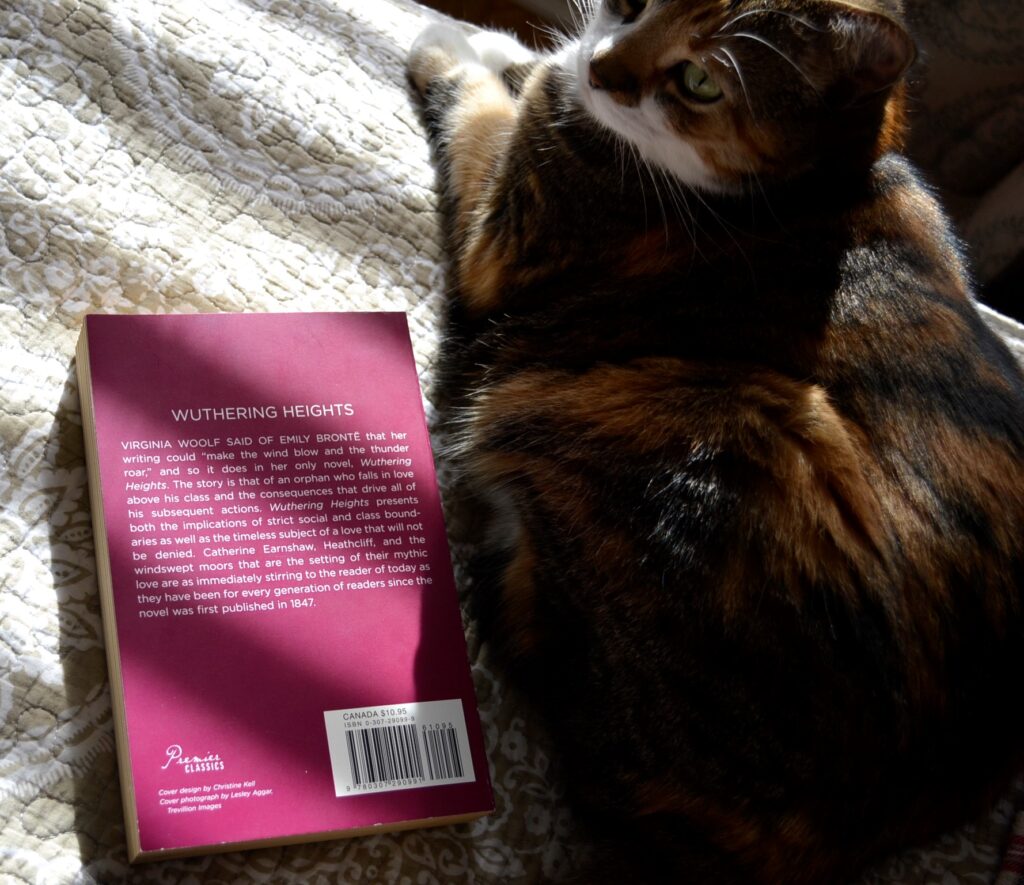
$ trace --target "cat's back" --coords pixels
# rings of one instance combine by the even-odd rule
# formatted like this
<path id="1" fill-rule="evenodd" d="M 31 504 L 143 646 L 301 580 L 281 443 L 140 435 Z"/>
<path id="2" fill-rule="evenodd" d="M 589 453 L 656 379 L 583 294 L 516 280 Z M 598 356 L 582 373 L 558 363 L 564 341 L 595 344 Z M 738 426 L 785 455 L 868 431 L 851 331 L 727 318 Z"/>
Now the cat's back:
<path id="1" fill-rule="evenodd" d="M 496 322 L 475 353 L 493 370 L 471 401 L 471 447 L 477 475 L 512 499 L 520 524 L 516 555 L 504 579 L 505 606 L 518 620 L 514 643 L 563 669 L 570 691 L 553 701 L 571 720 L 567 739 L 585 765 L 611 765 L 641 746 L 596 804 L 626 801 L 632 812 L 721 817 L 723 834 L 756 831 L 764 841 L 791 838 L 768 824 L 773 806 L 820 823 L 803 847 L 790 844 L 782 851 L 829 854 L 831 842 L 864 819 L 910 821 L 909 834 L 944 825 L 1004 776 L 1015 758 L 1013 715 L 1002 701 L 1024 666 L 1024 387 L 1019 366 L 977 313 L 956 244 L 941 213 L 906 162 L 892 155 L 876 164 L 872 186 L 845 216 L 810 219 L 772 242 L 760 237 L 688 270 L 600 284 L 594 292 Z M 739 253 L 772 278 L 752 278 Z M 731 794 L 748 796 L 743 812 L 728 804 Z"/>
<path id="2" fill-rule="evenodd" d="M 524 309 L 488 319 L 469 351 L 473 364 L 486 369 L 487 383 L 476 388 L 473 411 L 481 448 L 520 449 L 523 458 L 545 447 L 569 462 L 594 458 L 610 473 L 650 478 L 660 470 L 683 474 L 715 453 L 736 466 L 735 495 L 756 499 L 767 482 L 789 489 L 790 501 L 812 500 L 801 482 L 815 476 L 859 482 L 874 502 L 863 526 L 887 524 L 892 532 L 907 515 L 895 499 L 910 499 L 932 515 L 967 506 L 949 497 L 976 482 L 975 492 L 1000 489 L 985 505 L 1013 516 L 1006 529 L 1018 529 L 1024 486 L 1024 376 L 1011 354 L 979 315 L 957 243 L 940 208 L 904 158 L 891 153 L 876 163 L 868 187 L 840 211 L 805 197 L 797 209 L 746 235 L 740 227 L 718 231 L 716 248 L 693 251 L 685 241 L 656 238 L 660 259 L 651 271 L 568 266 L 534 287 Z"/>
<path id="3" fill-rule="evenodd" d="M 1024 554 L 1024 375 L 1010 352 L 985 323 L 973 298 L 959 246 L 943 213 L 906 161 L 893 154 L 876 163 L 872 195 L 846 217 L 850 241 L 838 255 L 837 284 L 814 356 L 813 382 L 828 398 L 831 410 L 861 439 L 861 461 L 872 469 L 871 487 L 882 509 L 905 568 L 928 586 L 931 595 L 950 591 L 951 586 L 1001 588 L 1016 607 L 1023 592 L 1020 557 Z"/>

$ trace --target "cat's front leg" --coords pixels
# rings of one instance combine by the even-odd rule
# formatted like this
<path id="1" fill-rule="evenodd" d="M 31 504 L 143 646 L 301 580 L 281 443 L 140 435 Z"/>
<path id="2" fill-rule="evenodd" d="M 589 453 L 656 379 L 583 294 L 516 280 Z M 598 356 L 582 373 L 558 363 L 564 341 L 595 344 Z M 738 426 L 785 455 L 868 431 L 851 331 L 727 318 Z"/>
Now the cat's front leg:
<path id="1" fill-rule="evenodd" d="M 481 264 L 481 246 L 491 237 L 483 230 L 492 205 L 500 191 L 501 175 L 517 120 L 517 105 L 502 76 L 510 68 L 534 62 L 537 56 L 509 36 L 486 31 L 468 35 L 453 25 L 432 25 L 419 36 L 410 52 L 408 64 L 410 79 L 423 99 L 428 132 L 433 144 L 451 219 L 449 228 L 462 294 L 471 308 L 482 312 L 494 306 L 497 288 L 493 264 L 486 260 Z"/>

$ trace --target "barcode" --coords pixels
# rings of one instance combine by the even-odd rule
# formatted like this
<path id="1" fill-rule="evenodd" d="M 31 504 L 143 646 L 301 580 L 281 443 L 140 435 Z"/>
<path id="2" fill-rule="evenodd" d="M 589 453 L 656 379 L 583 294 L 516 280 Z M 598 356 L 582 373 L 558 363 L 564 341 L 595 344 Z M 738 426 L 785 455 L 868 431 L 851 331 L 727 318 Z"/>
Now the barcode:
<path id="1" fill-rule="evenodd" d="M 424 731 L 423 738 L 429 772 L 431 780 L 447 780 L 458 779 L 463 776 L 462 762 L 455 729 L 449 722 L 439 730 Z"/>
<path id="2" fill-rule="evenodd" d="M 423 763 L 419 750 L 415 725 L 389 726 L 348 731 L 345 735 L 354 786 L 361 787 L 365 785 L 386 783 L 411 779 L 424 780 Z"/>
<path id="3" fill-rule="evenodd" d="M 325 724 L 336 795 L 340 797 L 363 793 L 377 792 L 473 781 L 475 776 L 461 699 L 383 706 L 324 711 Z"/>

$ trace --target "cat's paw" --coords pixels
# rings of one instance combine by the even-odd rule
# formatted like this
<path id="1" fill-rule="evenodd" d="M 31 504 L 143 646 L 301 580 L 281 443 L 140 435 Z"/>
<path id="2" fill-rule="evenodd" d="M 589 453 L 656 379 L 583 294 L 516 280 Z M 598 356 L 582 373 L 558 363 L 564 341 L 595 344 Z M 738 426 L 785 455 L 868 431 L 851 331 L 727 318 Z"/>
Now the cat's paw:
<path id="1" fill-rule="evenodd" d="M 414 42 L 409 54 L 407 66 L 409 75 L 420 94 L 425 94 L 427 87 L 434 79 L 448 75 L 463 64 L 472 62 L 479 63 L 479 58 L 474 48 L 463 32 L 454 26 L 442 24 L 433 24 L 423 31 Z"/>
<path id="2" fill-rule="evenodd" d="M 495 73 L 500 74 L 512 67 L 530 64 L 537 60 L 537 55 L 508 34 L 492 31 L 481 31 L 470 36 L 468 40 L 480 63 Z"/>

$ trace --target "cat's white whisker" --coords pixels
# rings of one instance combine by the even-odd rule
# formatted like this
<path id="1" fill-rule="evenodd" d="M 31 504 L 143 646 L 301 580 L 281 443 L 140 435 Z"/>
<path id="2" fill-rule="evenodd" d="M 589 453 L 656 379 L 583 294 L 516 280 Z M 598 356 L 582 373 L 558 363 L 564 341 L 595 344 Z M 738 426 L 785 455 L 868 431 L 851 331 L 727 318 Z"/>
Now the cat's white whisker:
<path id="1" fill-rule="evenodd" d="M 713 239 L 700 222 L 690 205 L 687 194 L 695 194 L 694 190 L 678 179 L 672 176 L 666 176 L 666 182 L 670 191 L 683 202 L 680 212 L 680 219 L 691 238 L 695 250 L 695 254 L 703 258 L 704 253 L 697 235 L 699 233 L 710 243 Z M 676 208 L 680 208 L 678 202 L 676 202 Z"/>
<path id="2" fill-rule="evenodd" d="M 623 140 L 623 143 L 628 147 L 635 166 L 637 170 L 637 178 L 644 210 L 645 228 L 648 223 L 648 209 L 646 195 L 646 191 L 643 185 L 640 163 L 641 162 L 639 154 L 634 145 L 627 141 Z"/>
<path id="3" fill-rule="evenodd" d="M 626 165 L 625 150 L 620 139 L 613 137 L 612 142 L 613 147 L 620 171 L 620 192 L 624 192 L 626 188 Z"/>
<path id="4" fill-rule="evenodd" d="M 768 40 L 758 35 L 743 31 L 730 33 L 729 37 L 740 37 L 752 40 L 761 44 L 775 52 L 795 69 L 816 94 L 819 94 L 819 90 L 816 84 L 812 80 L 794 60 L 786 53 Z"/>
<path id="5" fill-rule="evenodd" d="M 721 216 L 701 195 L 697 190 L 691 191 L 705 208 L 710 215 L 712 219 L 716 221 L 732 242 L 736 247 L 740 255 L 751 272 L 751 279 L 756 281 L 756 271 L 749 257 L 733 231 L 741 232 L 737 227 Z"/>
<path id="6" fill-rule="evenodd" d="M 747 87 L 745 79 L 738 61 L 731 51 L 725 46 L 718 47 L 726 58 L 725 64 L 732 67 L 740 84 L 747 106 L 755 125 L 759 125 L 750 97 Z M 713 57 L 719 58 L 713 54 Z"/>
<path id="7" fill-rule="evenodd" d="M 656 173 L 648 161 L 644 159 L 644 166 L 650 179 L 661 211 L 665 233 L 665 237 L 666 247 L 670 239 L 670 229 L 668 217 L 658 184 Z"/>
<path id="8" fill-rule="evenodd" d="M 775 222 L 781 227 L 783 224 L 772 204 L 768 193 L 764 186 L 760 176 L 752 164 L 746 171 L 754 182 L 758 189 L 765 205 Z M 751 191 L 751 198 L 755 195 Z"/>
<path id="9" fill-rule="evenodd" d="M 578 34 L 582 34 L 585 29 L 593 11 L 588 8 L 584 0 L 571 0 L 567 7 L 574 29 Z"/>
<path id="10" fill-rule="evenodd" d="M 553 25 L 538 25 L 531 22 L 531 27 L 538 33 L 544 36 L 556 49 L 563 48 L 567 42 L 567 35 Z"/>
<path id="11" fill-rule="evenodd" d="M 814 32 L 823 33 L 824 29 L 816 25 L 804 17 L 795 14 L 787 11 L 767 8 L 758 8 L 741 13 L 733 17 L 715 32 L 713 36 L 718 36 L 725 33 L 738 22 L 743 19 L 753 15 L 766 14 L 772 14 L 781 16 L 797 22 Z"/>
<path id="12" fill-rule="evenodd" d="M 703 233 L 687 198 L 687 188 L 683 183 L 673 179 L 669 179 L 669 189 L 682 203 L 681 208 L 677 202 L 676 205 L 680 212 L 680 220 L 691 239 L 696 253 L 703 257 L 703 251 L 700 247 L 697 235 L 698 229 Z"/>

